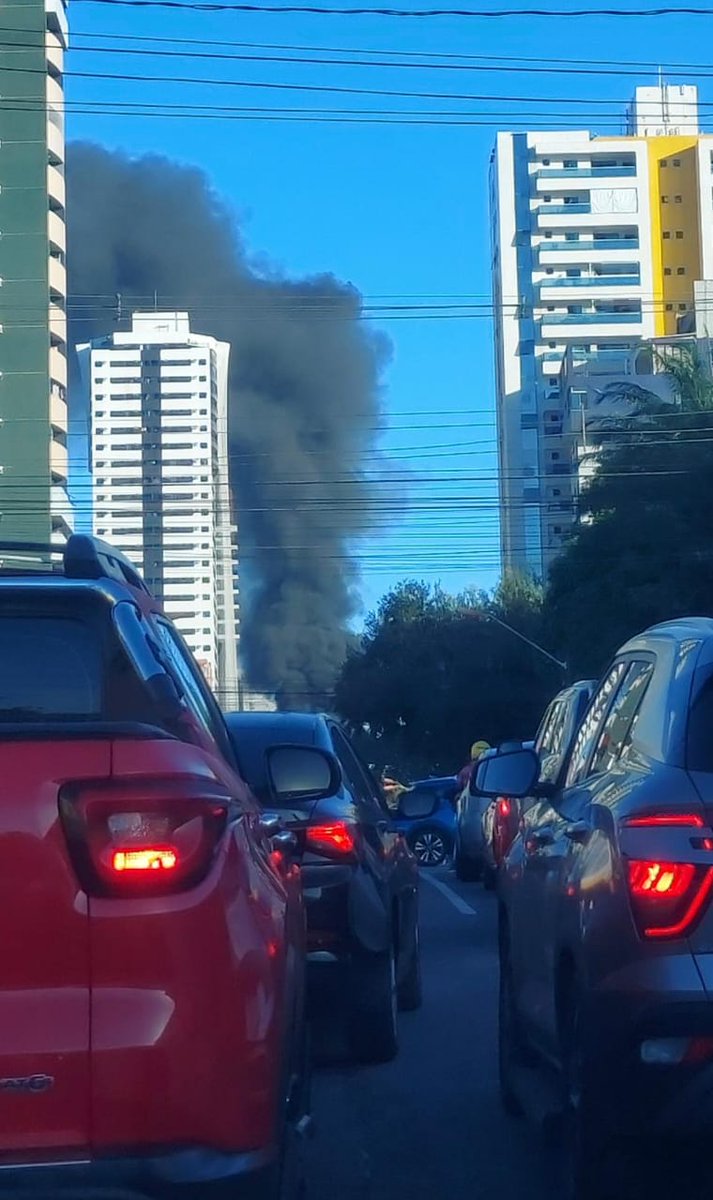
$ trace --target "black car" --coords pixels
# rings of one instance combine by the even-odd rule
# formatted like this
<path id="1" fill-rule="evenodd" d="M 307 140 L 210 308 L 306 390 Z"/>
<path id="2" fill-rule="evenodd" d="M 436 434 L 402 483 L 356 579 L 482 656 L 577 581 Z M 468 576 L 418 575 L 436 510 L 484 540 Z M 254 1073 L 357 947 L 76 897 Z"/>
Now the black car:
<path id="1" fill-rule="evenodd" d="M 226 718 L 240 767 L 266 813 L 272 812 L 297 838 L 307 910 L 308 960 L 320 971 L 327 965 L 342 976 L 346 1030 L 351 1052 L 359 1061 L 388 1061 L 397 1051 L 397 1009 L 415 1009 L 422 1003 L 418 932 L 418 866 L 404 836 L 397 827 L 377 782 L 354 748 L 343 726 L 330 716 L 298 713 L 233 713 Z M 328 799 L 277 803 L 268 775 L 266 753 L 271 747 L 288 744 L 313 745 L 335 757 L 340 783 Z"/>

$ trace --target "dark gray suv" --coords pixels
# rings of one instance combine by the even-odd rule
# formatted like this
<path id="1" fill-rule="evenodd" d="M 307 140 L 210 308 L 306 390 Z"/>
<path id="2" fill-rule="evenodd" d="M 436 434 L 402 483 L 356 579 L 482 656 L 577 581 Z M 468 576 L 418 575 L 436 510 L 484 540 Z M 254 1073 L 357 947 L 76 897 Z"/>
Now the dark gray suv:
<path id="1" fill-rule="evenodd" d="M 523 797 L 522 831 L 503 866 L 500 893 L 500 1059 L 502 1096 L 510 1112 L 529 1106 L 534 1068 L 567 1130 L 570 1196 L 582 1200 L 611 1195 L 618 1176 L 613 1148 L 629 1135 L 686 1138 L 713 1133 L 713 620 L 699 618 L 659 625 L 625 645 L 603 678 L 576 735 L 565 778 L 557 783 L 542 779 L 539 757 L 528 749 L 498 755 L 482 762 L 476 783 L 482 791 Z"/>

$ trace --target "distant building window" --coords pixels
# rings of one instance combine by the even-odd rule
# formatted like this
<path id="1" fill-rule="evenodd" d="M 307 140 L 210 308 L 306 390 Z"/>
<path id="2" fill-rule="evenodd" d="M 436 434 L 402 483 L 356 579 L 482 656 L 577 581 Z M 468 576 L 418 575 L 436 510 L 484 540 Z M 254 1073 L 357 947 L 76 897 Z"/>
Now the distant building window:
<path id="1" fill-rule="evenodd" d="M 669 240 L 671 236 L 671 235 L 669 231 L 664 231 L 662 236 L 664 240 Z"/>
<path id="2" fill-rule="evenodd" d="M 664 204 L 668 204 L 669 202 L 669 197 L 666 195 L 662 195 L 661 198 L 661 203 Z"/>
<path id="3" fill-rule="evenodd" d="M 552 275 L 554 273 L 554 269 L 552 268 L 547 268 L 546 270 L 546 274 L 548 275 Z"/>
<path id="4" fill-rule="evenodd" d="M 675 203 L 679 204 L 682 203 L 682 197 L 681 195 L 677 195 L 674 197 Z"/>
<path id="5" fill-rule="evenodd" d="M 673 167 L 680 167 L 681 165 L 681 160 L 679 159 L 673 159 L 672 162 Z"/>
<path id="6" fill-rule="evenodd" d="M 686 303 L 680 303 L 678 306 L 679 311 L 683 312 L 687 311 L 688 307 Z"/>
<path id="7" fill-rule="evenodd" d="M 660 163 L 660 167 L 664 168 L 668 166 L 668 160 L 664 159 L 662 159 Z"/>
<path id="8" fill-rule="evenodd" d="M 677 276 L 681 276 L 685 275 L 686 272 L 685 267 L 678 267 L 677 270 Z"/>
<path id="9" fill-rule="evenodd" d="M 578 166 L 578 161 L 576 160 L 566 159 L 562 162 L 565 169 L 576 169 Z"/>
<path id="10" fill-rule="evenodd" d="M 669 312 L 673 311 L 673 306 L 670 302 L 665 305 L 665 309 L 668 313 Z"/>
<path id="11" fill-rule="evenodd" d="M 675 236 L 676 240 L 682 240 L 684 236 L 684 235 L 683 231 L 676 231 Z"/>
<path id="12" fill-rule="evenodd" d="M 542 161 L 544 166 L 549 166 L 551 162 L 552 161 L 548 158 L 544 158 Z M 713 154 L 712 157 L 713 159 Z"/>
<path id="13" fill-rule="evenodd" d="M 664 269 L 664 275 L 669 277 L 672 273 L 671 268 L 667 267 L 665 268 Z"/>

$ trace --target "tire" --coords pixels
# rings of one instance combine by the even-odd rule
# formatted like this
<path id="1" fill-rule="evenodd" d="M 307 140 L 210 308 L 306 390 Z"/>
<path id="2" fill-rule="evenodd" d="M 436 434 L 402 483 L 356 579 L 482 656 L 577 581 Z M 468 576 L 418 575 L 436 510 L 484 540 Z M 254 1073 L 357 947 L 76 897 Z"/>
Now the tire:
<path id="1" fill-rule="evenodd" d="M 465 855 L 457 842 L 454 858 L 454 865 L 456 876 L 461 882 L 477 882 L 481 877 L 481 866 L 477 861 L 472 859 Z"/>
<path id="2" fill-rule="evenodd" d="M 565 1168 L 564 1191 L 565 1200 L 613 1200 L 622 1195 L 616 1185 L 618 1175 L 616 1153 L 619 1148 L 605 1129 L 593 1108 L 591 1090 L 587 1080 L 588 1070 L 582 1040 L 581 1010 L 575 981 L 571 980 L 567 986 L 561 1018 L 561 1051 L 563 1086 L 563 1107 L 565 1112 L 564 1135 L 564 1164 Z"/>
<path id="3" fill-rule="evenodd" d="M 409 958 L 407 969 L 398 989 L 398 1006 L 401 1011 L 414 1011 L 420 1008 L 423 1002 L 420 945 L 418 925 L 416 925 L 414 940 L 414 948 Z"/>
<path id="4" fill-rule="evenodd" d="M 421 826 L 409 836 L 409 844 L 420 866 L 430 868 L 440 866 L 447 860 L 450 850 L 450 843 L 446 834 L 437 826 Z"/>
<path id="5" fill-rule="evenodd" d="M 495 891 L 497 884 L 497 870 L 489 864 L 484 867 L 483 874 L 483 885 L 486 891 Z"/>
<path id="6" fill-rule="evenodd" d="M 398 1046 L 397 1011 L 398 1006 L 395 956 L 393 946 L 388 952 L 377 954 L 355 953 L 351 966 L 349 981 L 349 1009 L 348 1038 L 351 1051 L 355 1059 L 362 1063 L 384 1063 L 392 1060 L 397 1054 Z"/>
<path id="7" fill-rule="evenodd" d="M 501 1104 L 506 1114 L 512 1117 L 520 1117 L 524 1114 L 515 1085 L 515 1074 L 518 1066 L 523 1065 L 526 1059 L 517 1011 L 515 1007 L 512 974 L 506 935 L 501 935 L 498 1016 L 498 1067 Z"/>

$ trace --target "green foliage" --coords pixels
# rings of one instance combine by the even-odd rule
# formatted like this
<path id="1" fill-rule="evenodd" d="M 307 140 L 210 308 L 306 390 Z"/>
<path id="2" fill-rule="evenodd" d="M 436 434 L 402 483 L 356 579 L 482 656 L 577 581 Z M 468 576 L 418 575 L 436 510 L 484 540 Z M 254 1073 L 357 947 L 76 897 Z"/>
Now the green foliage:
<path id="1" fill-rule="evenodd" d="M 532 737 L 546 703 L 561 681 L 557 670 L 515 635 L 487 618 L 492 613 L 535 641 L 542 631 L 542 593 L 538 586 L 520 577 L 508 576 L 492 596 L 474 591 L 455 597 L 419 581 L 405 581 L 383 598 L 376 613 L 369 619 L 359 648 L 348 656 L 336 688 L 336 709 L 357 729 L 364 752 L 380 767 L 389 762 L 413 777 L 430 772 L 454 772 L 464 765 L 472 742 L 482 738 L 494 744 L 507 738 Z"/>
<path id="2" fill-rule="evenodd" d="M 615 650 L 628 638 L 651 624 L 683 615 L 713 615 L 713 383 L 692 348 L 683 347 L 662 356 L 673 382 L 677 404 L 662 406 L 659 396 L 647 403 L 638 390 L 634 402 L 637 414 L 609 435 L 599 459 L 599 471 L 581 498 L 579 529 L 551 571 L 546 607 L 546 630 L 576 674 L 600 673 Z"/>

